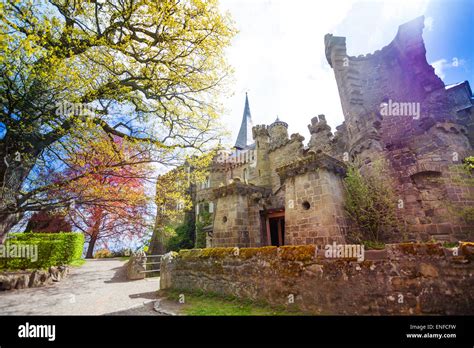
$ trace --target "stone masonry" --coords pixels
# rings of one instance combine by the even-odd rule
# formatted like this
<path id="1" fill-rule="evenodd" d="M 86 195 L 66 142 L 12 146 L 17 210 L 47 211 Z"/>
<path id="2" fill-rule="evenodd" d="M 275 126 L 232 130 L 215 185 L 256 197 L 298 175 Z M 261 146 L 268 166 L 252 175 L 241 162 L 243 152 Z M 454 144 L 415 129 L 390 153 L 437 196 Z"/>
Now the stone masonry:
<path id="1" fill-rule="evenodd" d="M 472 256 L 473 243 L 467 243 L 458 249 L 459 254 L 454 253 L 453 249 L 443 248 L 440 244 L 420 243 L 387 244 L 384 250 L 365 250 L 365 260 L 361 261 L 349 258 L 335 259 L 325 257 L 325 252 L 314 245 L 250 248 L 215 248 L 187 250 L 168 254 L 162 259 L 160 288 L 182 291 L 203 291 L 220 295 L 264 301 L 273 305 L 321 315 L 474 315 L 474 284 Z"/>
<path id="2" fill-rule="evenodd" d="M 441 240 L 450 241 L 473 240 L 474 226 L 455 213 L 472 208 L 474 204 L 474 187 L 468 174 L 459 170 L 462 159 L 472 154 L 474 100 L 468 81 L 447 87 L 426 60 L 426 52 L 422 36 L 425 18 L 421 17 L 400 26 L 397 35 L 391 43 L 375 53 L 357 57 L 347 56 L 345 38 L 327 34 L 324 39 L 327 60 L 335 75 L 345 120 L 333 133 L 323 114 L 313 118 L 308 126 L 310 138 L 307 144 L 301 134 L 288 135 L 288 125 L 279 119 L 269 125 L 258 125 L 252 128 L 252 135 L 245 133 L 251 118 L 248 97 L 246 99 L 242 124 L 234 150 L 230 153 L 220 152 L 210 169 L 206 182 L 196 187 L 195 204 L 197 219 L 203 211 L 211 212 L 213 224 L 208 229 L 207 246 L 236 246 L 240 247 L 344 242 L 351 225 L 343 210 L 344 197 L 343 180 L 348 163 L 357 165 L 362 173 L 378 159 L 385 159 L 399 200 L 404 207 L 397 212 L 404 232 L 389 236 L 387 241 L 400 242 L 402 238 L 414 241 Z"/>

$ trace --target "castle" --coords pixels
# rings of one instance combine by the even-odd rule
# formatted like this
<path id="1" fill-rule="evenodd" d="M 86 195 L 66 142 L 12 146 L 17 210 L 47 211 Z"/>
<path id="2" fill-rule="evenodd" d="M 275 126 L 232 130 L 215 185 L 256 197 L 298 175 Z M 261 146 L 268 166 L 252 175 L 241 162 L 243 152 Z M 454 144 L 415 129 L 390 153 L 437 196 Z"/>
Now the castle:
<path id="1" fill-rule="evenodd" d="M 307 145 L 300 134 L 288 135 L 288 124 L 278 119 L 270 125 L 258 125 L 248 130 L 251 118 L 249 102 L 246 95 L 243 118 L 233 154 L 220 153 L 215 159 L 205 182 L 197 186 L 194 201 L 197 219 L 205 212 L 211 215 L 211 223 L 206 227 L 208 247 L 255 247 L 269 245 L 326 244 L 334 242 L 344 243 L 351 224 L 344 211 L 344 192 L 343 181 L 348 163 L 358 163 L 361 173 L 379 157 L 389 162 L 389 172 L 395 183 L 396 194 L 404 206 L 398 215 L 407 234 L 402 237 L 411 240 L 472 240 L 474 226 L 451 213 L 447 207 L 459 209 L 474 207 L 474 187 L 455 180 L 455 165 L 472 153 L 474 137 L 473 122 L 474 99 L 468 81 L 447 87 L 427 62 L 422 34 L 425 18 L 420 17 L 399 27 L 397 35 L 389 45 L 372 54 L 355 57 L 346 54 L 345 37 L 325 36 L 325 53 L 336 79 L 345 120 L 333 134 L 323 114 L 313 118 L 308 128 L 311 136 Z M 401 241 L 402 235 L 394 235 L 391 240 Z"/>

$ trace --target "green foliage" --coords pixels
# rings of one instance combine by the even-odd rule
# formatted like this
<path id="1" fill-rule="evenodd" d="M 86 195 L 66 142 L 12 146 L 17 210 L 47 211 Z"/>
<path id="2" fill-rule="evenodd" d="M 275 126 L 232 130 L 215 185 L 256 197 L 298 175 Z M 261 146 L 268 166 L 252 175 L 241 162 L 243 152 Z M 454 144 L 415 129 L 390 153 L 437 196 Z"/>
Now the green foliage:
<path id="1" fill-rule="evenodd" d="M 383 237 L 383 233 L 388 231 L 397 227 L 396 208 L 397 199 L 390 180 L 390 176 L 383 161 L 376 161 L 368 171 L 363 176 L 356 167 L 350 166 L 347 172 L 347 176 L 344 180 L 346 191 L 346 195 L 344 207 L 349 216 L 358 228 L 358 232 L 351 237 L 359 241 L 363 240 L 377 242 Z"/>
<path id="2" fill-rule="evenodd" d="M 169 239 L 167 243 L 167 251 L 178 251 L 182 249 L 191 249 L 194 245 L 194 241 L 192 237 L 194 230 L 193 232 L 194 227 L 189 223 L 183 223 L 174 229 L 175 234 L 171 237 Z"/>
<path id="3" fill-rule="evenodd" d="M 464 158 L 463 162 L 466 169 L 470 171 L 474 170 L 474 156 L 470 156 L 465 158 Z"/>
<path id="4" fill-rule="evenodd" d="M 140 145 L 145 150 L 153 150 L 151 161 L 167 166 L 179 163 L 190 155 L 207 151 L 220 136 L 219 116 L 224 112 L 220 97 L 228 93 L 227 83 L 232 70 L 225 60 L 225 51 L 237 31 L 228 13 L 222 13 L 217 0 L 167 0 L 119 1 L 115 0 L 93 1 L 86 0 L 70 1 L 14 1 L 0 0 L 0 95 L 2 99 L 1 118 L 8 134 L 0 144 L 5 149 L 0 164 L 0 173 L 5 173 L 2 191 L 10 197 L 18 197 L 15 202 L 23 202 L 20 212 L 36 210 L 46 205 L 62 206 L 64 202 L 61 195 L 50 201 L 44 193 L 52 189 L 59 190 L 72 180 L 57 182 L 51 173 L 58 169 L 57 159 L 64 162 L 66 157 L 88 142 L 88 136 L 98 135 L 107 139 L 120 138 L 128 145 Z M 142 156 L 133 156 L 81 168 L 89 175 L 93 175 L 127 165 L 143 163 Z M 0 199 L 0 218 L 7 213 L 14 216 L 16 204 L 7 205 Z M 21 164 L 5 169 L 17 151 L 21 154 Z M 110 146 L 111 151 L 118 152 L 118 147 Z M 35 168 L 35 175 L 27 175 Z"/>
<path id="5" fill-rule="evenodd" d="M 444 248 L 451 248 L 458 247 L 459 245 L 459 243 L 457 242 L 444 242 L 443 245 Z"/>
<path id="6" fill-rule="evenodd" d="M 204 231 L 204 227 L 208 226 L 212 223 L 211 218 L 212 220 L 212 214 L 208 212 L 201 212 L 199 221 L 196 222 L 196 235 L 195 248 L 205 248 L 206 246 L 206 232 Z"/>
<path id="7" fill-rule="evenodd" d="M 474 207 L 464 207 L 462 208 L 458 208 L 457 211 L 457 215 L 468 225 L 473 225 L 474 223 Z"/>
<path id="8" fill-rule="evenodd" d="M 43 269 L 52 266 L 66 265 L 72 263 L 77 260 L 81 259 L 84 243 L 84 235 L 81 233 L 54 233 L 50 234 L 42 233 L 21 233 L 12 235 L 6 240 L 5 247 L 11 246 L 24 247 L 28 245 L 33 247 L 37 246 L 37 261 L 25 258 L 0 258 L 0 268 L 9 269 Z"/>
<path id="9" fill-rule="evenodd" d="M 453 165 L 449 167 L 451 174 L 450 181 L 463 190 L 463 198 L 467 201 L 473 201 L 474 197 L 469 188 L 474 186 L 474 177 L 472 174 L 474 170 L 474 155 L 463 159 L 462 164 Z M 474 207 L 470 206 L 461 206 L 455 203 L 447 203 L 446 208 L 448 209 L 447 218 L 455 216 L 467 225 L 474 225 Z M 446 182 L 442 182 L 442 184 L 449 184 Z"/>
<path id="10" fill-rule="evenodd" d="M 385 244 L 381 242 L 375 241 L 362 241 L 361 243 L 364 245 L 367 250 L 381 250 L 385 248 Z"/>
<path id="11" fill-rule="evenodd" d="M 69 266 L 74 267 L 80 267 L 87 261 L 84 259 L 76 259 L 78 260 L 73 260 L 69 265 Z"/>
<path id="12" fill-rule="evenodd" d="M 179 303 L 180 297 L 184 294 L 184 304 L 182 308 L 183 313 L 187 315 L 206 316 L 281 316 L 304 315 L 307 313 L 299 311 L 298 308 L 286 308 L 282 306 L 273 306 L 261 301 L 256 301 L 221 295 L 214 293 L 196 291 L 192 292 L 188 291 L 185 292 L 174 290 L 161 291 L 170 299 Z"/>

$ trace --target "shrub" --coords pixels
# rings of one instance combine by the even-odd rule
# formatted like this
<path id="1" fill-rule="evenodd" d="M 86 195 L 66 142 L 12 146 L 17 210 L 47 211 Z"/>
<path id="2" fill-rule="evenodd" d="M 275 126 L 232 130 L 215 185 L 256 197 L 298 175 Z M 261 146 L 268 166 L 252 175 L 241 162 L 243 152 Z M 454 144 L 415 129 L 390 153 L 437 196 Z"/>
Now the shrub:
<path id="1" fill-rule="evenodd" d="M 37 261 L 26 258 L 0 258 L 0 268 L 11 269 L 35 269 L 48 268 L 52 266 L 66 265 L 81 258 L 84 244 L 84 237 L 82 233 L 56 233 L 52 234 L 38 233 L 20 233 L 10 235 L 5 244 L 5 248 L 15 246 L 18 248 L 29 246 L 37 247 Z"/>
<path id="2" fill-rule="evenodd" d="M 205 248 L 206 246 L 206 233 L 203 229 L 212 223 L 212 214 L 207 212 L 202 212 L 200 216 L 200 220 L 196 223 L 196 235 L 195 248 Z"/>
<path id="3" fill-rule="evenodd" d="M 373 163 L 372 167 L 363 176 L 358 169 L 353 166 L 348 167 L 347 175 L 344 181 L 346 192 L 344 207 L 349 216 L 358 228 L 359 235 L 352 237 L 359 241 L 363 240 L 375 242 L 379 242 L 384 233 L 397 227 L 396 205 L 397 201 L 395 193 L 391 185 L 390 176 L 384 162 L 379 160 Z"/>
<path id="4" fill-rule="evenodd" d="M 464 166 L 468 171 L 472 172 L 474 169 L 474 156 L 471 156 L 464 158 L 463 162 Z"/>
<path id="5" fill-rule="evenodd" d="M 98 259 L 99 258 L 108 258 L 113 257 L 113 253 L 110 250 L 106 249 L 100 249 L 94 254 L 94 258 Z"/>
<path id="6" fill-rule="evenodd" d="M 184 223 L 180 225 L 174 229 L 174 234 L 167 242 L 167 251 L 178 251 L 182 249 L 190 249 L 194 247 L 194 242 L 192 238 L 194 231 L 194 227 L 190 222 Z"/>

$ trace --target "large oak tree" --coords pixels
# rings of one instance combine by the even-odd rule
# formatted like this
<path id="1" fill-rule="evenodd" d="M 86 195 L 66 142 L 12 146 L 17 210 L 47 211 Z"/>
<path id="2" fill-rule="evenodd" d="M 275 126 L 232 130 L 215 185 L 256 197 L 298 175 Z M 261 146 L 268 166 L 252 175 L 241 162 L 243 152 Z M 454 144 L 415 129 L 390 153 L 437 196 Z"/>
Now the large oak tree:
<path id="1" fill-rule="evenodd" d="M 201 149 L 213 139 L 219 108 L 215 101 L 221 85 L 229 70 L 222 53 L 235 32 L 229 17 L 220 13 L 216 0 L 90 0 L 8 1 L 0 0 L 0 124 L 5 133 L 0 143 L 0 244 L 26 211 L 42 209 L 45 203 L 43 193 L 51 188 L 35 184 L 35 170 L 40 172 L 42 165 L 60 160 L 63 154 L 73 152 L 75 140 L 81 137 L 81 129 L 94 130 L 132 142 L 139 142 L 154 147 L 158 152 L 156 160 L 165 164 L 171 159 L 176 159 L 176 152 L 186 148 Z"/>

